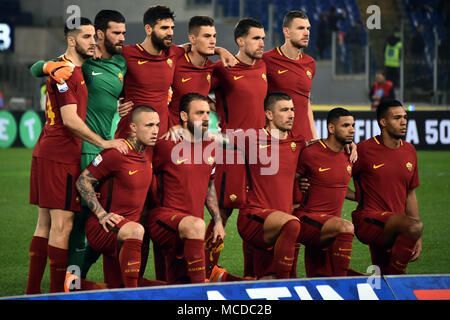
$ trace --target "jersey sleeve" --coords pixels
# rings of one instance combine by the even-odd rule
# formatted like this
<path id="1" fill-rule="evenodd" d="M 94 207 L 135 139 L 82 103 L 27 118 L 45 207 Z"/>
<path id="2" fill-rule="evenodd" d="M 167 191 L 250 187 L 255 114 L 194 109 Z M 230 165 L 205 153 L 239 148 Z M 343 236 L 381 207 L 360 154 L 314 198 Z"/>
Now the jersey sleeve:
<path id="1" fill-rule="evenodd" d="M 78 102 L 75 91 L 76 85 L 75 81 L 71 78 L 69 80 L 62 84 L 57 83 L 54 79 L 50 78 L 49 77 L 51 86 L 54 88 L 55 96 L 56 101 L 58 106 L 64 106 L 70 104 L 77 104 Z"/>
<path id="2" fill-rule="evenodd" d="M 48 61 L 41 60 L 39 61 L 38 61 L 31 66 L 30 69 L 31 74 L 35 77 L 43 77 L 48 75 L 43 72 L 43 68 L 44 64 Z M 53 59 L 49 61 L 57 62 L 59 59 Z"/>
<path id="3" fill-rule="evenodd" d="M 110 176 L 120 167 L 121 158 L 120 160 L 120 154 L 117 150 L 113 149 L 109 149 L 103 151 L 95 157 L 93 161 L 88 165 L 87 169 L 99 182 Z"/>

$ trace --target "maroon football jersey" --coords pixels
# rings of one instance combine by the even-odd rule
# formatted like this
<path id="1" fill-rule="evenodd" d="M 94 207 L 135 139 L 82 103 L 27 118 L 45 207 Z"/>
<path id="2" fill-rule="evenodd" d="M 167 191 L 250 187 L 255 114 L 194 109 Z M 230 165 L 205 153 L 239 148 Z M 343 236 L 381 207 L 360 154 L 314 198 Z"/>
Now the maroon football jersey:
<path id="1" fill-rule="evenodd" d="M 194 143 L 183 140 L 179 142 L 174 142 L 166 140 L 159 140 L 155 146 L 153 160 L 155 179 L 157 179 L 157 184 L 156 207 L 165 207 L 189 214 L 199 218 L 203 219 L 204 215 L 204 207 L 209 183 L 215 167 L 215 143 L 212 141 L 202 141 Z"/>
<path id="2" fill-rule="evenodd" d="M 213 73 L 216 102 L 216 107 L 219 118 L 220 126 L 222 130 L 229 129 L 247 129 L 251 128 L 255 129 L 263 127 L 265 123 L 264 100 L 267 93 L 266 65 L 262 59 L 256 59 L 254 65 L 249 65 L 241 62 L 236 58 L 237 62 L 235 67 L 225 68 L 221 62 L 217 63 Z"/>
<path id="3" fill-rule="evenodd" d="M 214 65 L 211 60 L 208 59 L 204 66 L 198 67 L 192 64 L 187 53 L 183 56 L 177 59 L 175 69 L 172 86 L 172 98 L 169 107 L 169 126 L 179 124 L 179 105 L 182 95 L 193 92 L 208 96 L 211 86 L 211 78 Z"/>
<path id="4" fill-rule="evenodd" d="M 275 91 L 281 91 L 292 97 L 295 108 L 295 117 L 292 132 L 294 136 L 301 135 L 308 141 L 312 139 L 312 134 L 309 119 L 307 114 L 309 98 L 312 84 L 312 80 L 315 74 L 315 60 L 307 54 L 301 53 L 300 58 L 296 60 L 292 60 L 284 55 L 279 47 L 277 47 L 263 54 L 263 60 L 265 61 L 267 69 L 268 93 Z"/>
<path id="5" fill-rule="evenodd" d="M 356 196 L 358 203 L 357 211 L 384 211 L 398 213 L 405 213 L 406 198 L 409 191 L 419 186 L 419 181 L 417 163 L 417 156 L 414 146 L 408 142 L 402 141 L 400 147 L 396 149 L 391 149 L 382 144 L 380 135 L 357 144 L 358 158 L 353 169 L 353 173 L 355 185 Z"/>
<path id="6" fill-rule="evenodd" d="M 292 213 L 293 197 L 292 191 L 300 153 L 302 149 L 306 145 L 303 137 L 294 138 L 290 134 L 287 139 L 281 140 L 271 137 L 270 133 L 265 129 L 260 129 L 258 135 L 257 139 L 250 138 L 246 140 L 246 159 L 249 168 L 247 202 L 245 207 L 265 209 L 276 209 L 290 214 Z"/>
<path id="7" fill-rule="evenodd" d="M 302 176 L 307 176 L 310 186 L 304 197 L 303 202 L 299 210 L 308 213 L 321 213 L 331 215 L 341 216 L 341 212 L 348 186 L 352 173 L 352 165 L 349 160 L 347 155 L 344 151 L 340 152 L 335 152 L 328 147 L 322 140 L 305 148 L 301 153 L 298 172 Z"/>
<path id="8" fill-rule="evenodd" d="M 152 165 L 146 156 L 147 153 L 142 154 L 138 154 L 128 142 L 129 148 L 129 152 L 125 155 L 114 149 L 103 150 L 90 164 L 87 169 L 95 178 L 101 182 L 100 191 L 100 197 L 99 201 L 104 209 L 108 212 L 116 213 L 123 216 L 131 221 L 139 221 L 147 196 L 148 191 L 152 180 Z"/>
<path id="9" fill-rule="evenodd" d="M 175 67 L 176 59 L 184 54 L 184 49 L 180 47 L 173 45 L 168 49 L 163 51 L 160 56 L 151 55 L 138 44 L 134 45 L 127 45 L 123 47 L 122 54 L 127 63 L 127 72 L 125 76 L 124 83 L 125 101 L 133 101 L 135 107 L 141 105 L 147 105 L 152 107 L 158 112 L 160 119 L 160 128 L 158 137 L 167 132 L 168 118 L 168 111 L 169 89 L 172 83 Z M 116 137 L 123 138 L 127 137 L 129 130 L 129 114 L 121 118 L 117 126 Z"/>
<path id="10" fill-rule="evenodd" d="M 63 163 L 80 163 L 81 155 L 81 138 L 77 137 L 71 130 L 64 125 L 61 115 L 61 107 L 71 104 L 77 104 L 77 115 L 85 122 L 88 93 L 85 83 L 81 67 L 75 67 L 71 76 L 64 84 L 60 84 L 50 77 L 48 77 L 46 86 L 47 90 L 46 109 L 45 113 L 46 121 L 43 129 L 33 151 L 33 156 L 52 160 Z M 69 61 L 64 56 L 58 61 Z"/>

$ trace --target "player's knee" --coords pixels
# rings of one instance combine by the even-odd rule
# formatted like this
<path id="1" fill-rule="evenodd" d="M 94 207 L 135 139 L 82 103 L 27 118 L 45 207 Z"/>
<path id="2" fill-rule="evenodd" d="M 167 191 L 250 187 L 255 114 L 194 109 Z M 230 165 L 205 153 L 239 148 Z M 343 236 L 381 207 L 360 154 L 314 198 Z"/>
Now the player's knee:
<path id="1" fill-rule="evenodd" d="M 180 237 L 183 239 L 204 239 L 205 231 L 205 223 L 203 219 L 195 218 L 197 217 L 186 217 L 180 222 L 179 227 Z"/>
<path id="2" fill-rule="evenodd" d="M 144 227 L 140 224 L 135 222 L 129 222 L 122 226 L 122 227 L 119 232 L 119 238 L 124 239 L 143 239 L 145 231 Z"/>
<path id="3" fill-rule="evenodd" d="M 418 220 L 412 220 L 412 218 L 408 225 L 407 232 L 408 236 L 415 239 L 419 239 L 422 235 L 423 231 L 423 225 L 422 221 Z"/>
<path id="4" fill-rule="evenodd" d="M 338 226 L 339 233 L 354 233 L 354 226 L 352 222 L 342 219 L 341 219 L 339 223 L 339 228 Z"/>

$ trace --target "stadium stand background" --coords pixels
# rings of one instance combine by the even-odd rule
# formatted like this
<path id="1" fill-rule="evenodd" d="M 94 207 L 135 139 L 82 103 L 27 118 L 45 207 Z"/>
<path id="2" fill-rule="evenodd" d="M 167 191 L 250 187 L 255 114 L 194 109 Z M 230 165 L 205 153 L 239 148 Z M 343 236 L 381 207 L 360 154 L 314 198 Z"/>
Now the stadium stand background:
<path id="1" fill-rule="evenodd" d="M 40 109 L 40 89 L 43 79 L 33 79 L 27 70 L 32 63 L 41 58 L 48 59 L 62 53 L 65 47 L 61 26 L 70 14 L 65 11 L 72 3 L 81 7 L 81 15 L 92 19 L 99 10 L 106 8 L 116 9 L 124 13 L 127 19 L 127 44 L 139 43 L 145 36 L 141 21 L 143 11 L 150 5 L 158 3 L 167 5 L 175 11 L 176 21 L 175 43 L 187 42 L 187 21 L 191 16 L 201 14 L 213 16 L 216 20 L 219 44 L 234 53 L 237 49 L 233 39 L 233 27 L 240 17 L 250 16 L 259 19 L 266 27 L 266 50 L 283 43 L 282 20 L 286 12 L 297 9 L 304 10 L 310 18 L 312 28 L 310 46 L 304 51 L 316 59 L 317 67 L 311 95 L 313 105 L 352 105 L 369 106 L 368 92 L 376 71 L 384 68 L 384 53 L 387 37 L 396 30 L 403 30 L 404 72 L 404 86 L 395 92 L 409 104 L 428 106 L 449 106 L 449 50 L 448 46 L 449 28 L 449 3 L 441 0 L 410 0 L 376 1 L 381 11 L 381 30 L 367 30 L 365 23 L 369 15 L 365 12 L 368 6 L 374 4 L 372 0 L 209 0 L 160 1 L 133 0 L 133 5 L 107 0 L 65 0 L 61 1 L 49 0 L 1 0 L 0 5 L 0 23 L 7 23 L 12 29 L 10 50 L 0 52 L 0 90 L 4 95 L 5 108 L 15 110 Z M 319 59 L 317 50 L 318 28 L 321 14 L 329 12 L 334 5 L 339 15 L 345 15 L 345 19 L 339 19 L 336 46 L 327 48 L 323 59 Z M 347 31 L 358 20 L 362 21 L 361 29 L 367 49 L 358 54 L 369 54 L 364 72 L 354 73 L 347 68 L 354 53 L 346 48 L 345 37 Z M 425 43 L 422 73 L 417 73 L 417 61 L 412 60 L 410 50 L 412 36 L 420 23 L 425 27 L 424 37 Z M 435 72 L 437 85 L 433 86 Z M 439 57 L 435 65 L 436 51 Z"/>

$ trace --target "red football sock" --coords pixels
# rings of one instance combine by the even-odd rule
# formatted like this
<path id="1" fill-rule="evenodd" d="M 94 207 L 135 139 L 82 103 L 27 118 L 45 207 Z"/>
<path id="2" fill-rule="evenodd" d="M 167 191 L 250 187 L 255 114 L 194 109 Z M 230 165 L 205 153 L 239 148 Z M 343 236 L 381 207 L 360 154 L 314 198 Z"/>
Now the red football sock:
<path id="1" fill-rule="evenodd" d="M 29 267 L 28 280 L 26 289 L 25 294 L 40 294 L 41 292 L 40 286 L 41 282 L 45 269 L 47 261 L 47 255 L 48 239 L 36 236 L 33 236 L 31 241 L 29 250 L 30 262 Z"/>
<path id="2" fill-rule="evenodd" d="M 413 238 L 407 236 L 403 234 L 398 235 L 392 248 L 392 251 L 388 267 L 387 266 L 386 273 L 389 274 L 405 274 L 407 265 L 414 251 L 417 240 Z"/>
<path id="3" fill-rule="evenodd" d="M 300 229 L 300 225 L 299 221 L 295 220 L 291 220 L 284 224 L 279 235 L 274 248 L 274 255 L 273 262 L 275 274 L 278 279 L 289 278 L 293 264 L 296 242 L 299 235 Z"/>
<path id="4" fill-rule="evenodd" d="M 122 247 L 119 254 L 119 262 L 122 275 L 123 284 L 127 288 L 139 287 L 138 286 L 139 273 L 141 264 L 141 256 L 142 240 L 136 239 L 126 239 L 123 243 Z"/>
<path id="5" fill-rule="evenodd" d="M 122 287 L 122 280 L 121 269 L 117 257 L 103 254 L 103 267 L 104 281 L 107 285 L 109 289 L 118 288 Z"/>
<path id="6" fill-rule="evenodd" d="M 60 292 L 64 292 L 64 284 L 66 276 L 66 272 L 68 265 L 68 250 L 66 249 L 59 248 L 48 245 L 48 255 L 50 267 L 50 293 Z"/>
<path id="7" fill-rule="evenodd" d="M 187 265 L 187 274 L 190 278 L 191 283 L 205 283 L 205 267 L 204 244 L 204 240 L 196 239 L 186 239 L 184 242 L 184 257 L 186 261 Z"/>
<path id="8" fill-rule="evenodd" d="M 244 266 L 244 277 L 254 277 L 255 275 L 253 261 L 254 263 L 254 256 L 253 258 L 254 249 L 252 245 L 245 241 L 243 241 L 242 248 L 243 246 Z"/>
<path id="9" fill-rule="evenodd" d="M 344 232 L 337 235 L 328 252 L 331 254 L 331 259 L 333 276 L 347 276 L 347 271 L 350 263 L 352 247 L 352 243 L 354 235 L 352 232 Z"/>
<path id="10" fill-rule="evenodd" d="M 213 220 L 210 220 L 205 235 L 204 249 L 205 253 L 205 265 L 206 277 L 209 278 L 213 267 L 219 262 L 220 254 L 224 246 L 224 243 L 222 238 L 217 239 L 215 243 L 213 243 L 213 232 L 214 224 Z"/>

